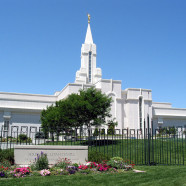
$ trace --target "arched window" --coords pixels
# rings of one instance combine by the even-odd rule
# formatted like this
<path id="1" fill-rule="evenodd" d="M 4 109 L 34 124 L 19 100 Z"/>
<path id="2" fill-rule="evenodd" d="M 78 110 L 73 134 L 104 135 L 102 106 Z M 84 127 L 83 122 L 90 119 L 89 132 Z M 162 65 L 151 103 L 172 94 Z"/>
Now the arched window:
<path id="1" fill-rule="evenodd" d="M 139 124 L 141 130 L 142 128 L 142 121 L 143 123 L 142 118 L 142 97 L 140 95 L 139 100 Z"/>
<path id="2" fill-rule="evenodd" d="M 92 67 L 91 60 L 91 54 L 93 53 L 89 52 L 89 81 L 90 83 L 92 79 L 92 75 L 91 71 Z"/>

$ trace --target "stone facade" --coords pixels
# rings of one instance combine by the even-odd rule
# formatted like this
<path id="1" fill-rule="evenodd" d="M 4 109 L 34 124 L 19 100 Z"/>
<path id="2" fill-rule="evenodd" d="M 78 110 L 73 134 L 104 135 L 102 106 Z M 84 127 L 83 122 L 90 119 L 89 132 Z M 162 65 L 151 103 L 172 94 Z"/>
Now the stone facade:
<path id="1" fill-rule="evenodd" d="M 69 160 L 73 163 L 82 163 L 80 164 L 86 163 L 86 161 L 88 158 L 88 146 L 62 146 L 56 145 L 58 146 L 52 145 L 38 145 L 40 146 L 34 145 L 15 145 L 14 149 L 15 163 L 16 165 L 23 166 L 27 166 L 32 163 L 35 162 L 35 158 L 37 157 L 37 154 L 41 155 L 41 151 L 42 152 L 46 154 L 49 162 L 49 165 L 53 165 L 62 159 L 68 157 Z"/>

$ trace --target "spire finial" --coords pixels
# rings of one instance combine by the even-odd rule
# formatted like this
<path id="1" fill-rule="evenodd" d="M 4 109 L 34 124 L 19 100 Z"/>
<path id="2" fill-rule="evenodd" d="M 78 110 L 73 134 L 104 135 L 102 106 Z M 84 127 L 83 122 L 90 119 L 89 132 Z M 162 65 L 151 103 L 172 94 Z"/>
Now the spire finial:
<path id="1" fill-rule="evenodd" d="M 88 18 L 88 23 L 90 23 L 90 16 L 91 18 L 90 14 L 87 14 Z"/>
<path id="2" fill-rule="evenodd" d="M 87 14 L 88 18 L 88 24 L 86 36 L 85 40 L 85 44 L 93 44 L 93 40 L 90 26 L 90 14 Z"/>

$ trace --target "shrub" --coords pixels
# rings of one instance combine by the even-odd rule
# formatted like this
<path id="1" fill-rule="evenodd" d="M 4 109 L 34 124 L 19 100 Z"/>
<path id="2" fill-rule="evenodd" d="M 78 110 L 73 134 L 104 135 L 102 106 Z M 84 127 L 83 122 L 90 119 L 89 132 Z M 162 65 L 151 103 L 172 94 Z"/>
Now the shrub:
<path id="1" fill-rule="evenodd" d="M 1 142 L 6 142 L 7 141 L 6 138 L 1 137 Z"/>
<path id="2" fill-rule="evenodd" d="M 170 127 L 169 130 L 169 134 L 171 134 L 175 135 L 176 133 L 176 128 L 174 127 Z"/>
<path id="3" fill-rule="evenodd" d="M 1 163 L 0 161 L 0 167 L 11 167 L 11 164 L 9 160 L 4 159 Z"/>
<path id="4" fill-rule="evenodd" d="M 101 162 L 105 160 L 110 160 L 110 159 L 109 155 L 107 155 L 101 152 L 94 151 L 90 151 L 89 153 L 88 151 L 88 160 L 93 162 L 97 162 L 97 163 Z"/>
<path id="5" fill-rule="evenodd" d="M 45 139 L 45 135 L 44 132 L 40 131 L 41 132 L 36 132 L 35 137 L 37 139 Z"/>
<path id="6" fill-rule="evenodd" d="M 110 159 L 107 163 L 107 165 L 113 168 L 120 169 L 130 170 L 131 169 L 134 167 L 134 163 L 132 161 L 132 165 L 129 161 L 130 160 L 124 161 L 123 158 L 119 157 L 114 157 Z"/>
<path id="7" fill-rule="evenodd" d="M 119 157 L 113 157 L 109 160 L 119 161 L 123 161 L 123 158 Z"/>
<path id="8" fill-rule="evenodd" d="M 66 169 L 69 165 L 70 167 L 71 163 L 70 159 L 64 158 L 60 159 L 54 166 L 55 167 L 61 168 L 62 169 Z"/>
<path id="9" fill-rule="evenodd" d="M 49 168 L 48 167 L 48 161 L 47 154 L 44 154 L 41 150 L 41 154 L 39 155 L 38 153 L 37 156 L 35 159 L 35 160 L 34 164 L 30 167 L 32 167 L 32 169 L 37 170 L 41 170 Z"/>
<path id="10" fill-rule="evenodd" d="M 32 142 L 31 138 L 30 138 L 25 134 L 20 134 L 18 137 L 18 141 L 21 142 L 26 142 L 31 143 Z"/>
<path id="11" fill-rule="evenodd" d="M 118 169 L 126 169 L 126 165 L 123 161 L 119 160 L 117 161 L 112 159 L 108 161 L 107 164 L 108 166 Z"/>
<path id="12" fill-rule="evenodd" d="M 102 129 L 101 131 L 101 135 L 104 135 L 105 133 L 105 129 Z"/>
<path id="13" fill-rule="evenodd" d="M 119 157 L 114 157 L 110 159 L 107 163 L 108 166 L 118 169 L 122 169 L 129 170 L 133 168 L 135 164 L 134 163 L 129 161 L 130 160 L 124 161 L 123 158 Z"/>
<path id="14" fill-rule="evenodd" d="M 112 126 L 110 127 L 109 127 L 108 131 L 108 135 L 114 135 L 115 134 L 115 130 Z"/>
<path id="15" fill-rule="evenodd" d="M 119 125 L 118 124 L 116 120 L 115 122 L 115 117 L 113 120 L 109 120 L 107 124 L 108 126 L 108 132 L 107 130 L 108 134 L 109 135 L 114 135 L 115 133 L 115 126 Z"/>
<path id="16" fill-rule="evenodd" d="M 89 140 L 81 142 L 79 143 L 82 145 L 97 146 L 98 146 L 99 143 L 99 146 L 111 145 L 115 145 L 119 143 L 117 142 L 120 140 L 108 139 L 101 139 L 95 140 L 93 139 L 89 139 Z"/>
<path id="17" fill-rule="evenodd" d="M 50 168 L 51 175 L 62 175 L 63 169 L 58 169 L 60 168 L 51 167 L 53 168 Z"/>
<path id="18" fill-rule="evenodd" d="M 6 165 L 7 161 L 11 164 L 13 165 L 14 163 L 14 153 L 13 149 L 6 149 L 4 150 L 0 149 L 0 163 L 3 165 L 4 162 Z M 4 166 L 6 166 L 5 164 Z"/>
<path id="19" fill-rule="evenodd" d="M 98 128 L 95 128 L 93 135 L 94 136 L 98 136 L 99 135 L 99 131 Z"/>
<path id="20" fill-rule="evenodd" d="M 18 137 L 19 140 L 22 141 L 26 141 L 28 138 L 26 134 L 20 134 Z"/>
<path id="21" fill-rule="evenodd" d="M 74 166 L 78 168 L 79 165 L 76 163 L 72 164 L 72 166 Z"/>
<path id="22" fill-rule="evenodd" d="M 165 134 L 169 135 L 170 134 L 175 135 L 176 133 L 176 128 L 174 127 L 164 127 L 162 128 L 161 128 L 158 130 L 159 134 L 158 136 L 165 135 Z"/>

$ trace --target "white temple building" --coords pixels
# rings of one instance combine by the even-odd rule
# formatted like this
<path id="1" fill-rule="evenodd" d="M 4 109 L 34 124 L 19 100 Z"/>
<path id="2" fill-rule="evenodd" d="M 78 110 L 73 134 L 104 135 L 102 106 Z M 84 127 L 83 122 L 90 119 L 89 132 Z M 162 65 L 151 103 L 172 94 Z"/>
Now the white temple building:
<path id="1" fill-rule="evenodd" d="M 16 93 L 0 92 L 0 126 L 5 130 L 11 129 L 11 126 L 18 126 L 37 127 L 41 127 L 40 114 L 43 109 L 59 100 L 63 99 L 72 93 L 78 93 L 79 90 L 85 88 L 94 87 L 100 90 L 107 95 L 111 96 L 113 100 L 111 111 L 112 117 L 115 118 L 118 123 L 117 129 L 123 129 L 127 128 L 132 129 L 138 129 L 143 128 L 143 121 L 147 118 L 147 114 L 153 120 L 154 128 L 170 126 L 179 126 L 186 127 L 186 109 L 172 108 L 171 103 L 161 103 L 152 101 L 152 92 L 150 89 L 128 88 L 122 91 L 121 80 L 102 79 L 102 69 L 97 68 L 96 61 L 97 56 L 96 45 L 93 41 L 90 25 L 90 21 L 89 19 L 85 40 L 81 48 L 81 67 L 76 73 L 75 82 L 67 84 L 62 90 L 57 92 L 53 95 L 46 95 L 30 94 Z"/>

